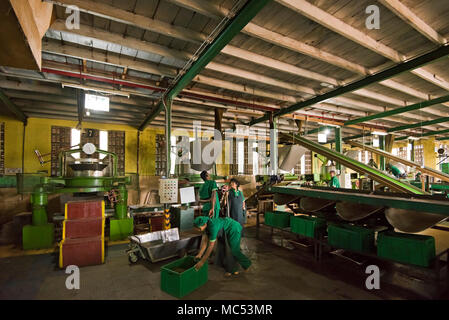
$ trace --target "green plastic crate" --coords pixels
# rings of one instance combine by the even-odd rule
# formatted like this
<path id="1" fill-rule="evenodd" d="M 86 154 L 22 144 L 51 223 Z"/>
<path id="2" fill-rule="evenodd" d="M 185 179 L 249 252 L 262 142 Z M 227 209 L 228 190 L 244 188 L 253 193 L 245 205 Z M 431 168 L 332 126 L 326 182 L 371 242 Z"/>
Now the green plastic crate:
<path id="1" fill-rule="evenodd" d="M 192 292 L 205 284 L 208 280 L 208 266 L 207 261 L 200 270 L 196 271 L 194 267 L 196 263 L 193 256 L 187 256 L 181 259 L 180 259 L 161 267 L 161 290 L 166 292 L 174 297 L 181 298 Z"/>
<path id="2" fill-rule="evenodd" d="M 369 252 L 373 251 L 374 247 L 374 232 L 373 230 L 357 226 L 346 224 L 330 224 L 328 227 L 328 240 L 329 244 L 333 247 L 354 251 L 359 252 Z"/>
<path id="3" fill-rule="evenodd" d="M 407 264 L 428 267 L 435 256 L 435 239 L 431 236 L 411 234 L 399 233 L 391 231 L 387 231 L 378 234 L 377 243 L 377 252 L 378 256 L 384 258 Z"/>
<path id="4" fill-rule="evenodd" d="M 264 216 L 266 225 L 279 228 L 286 228 L 290 226 L 290 220 L 291 214 L 287 212 L 277 211 L 272 212 L 268 211 L 267 211 Z"/>
<path id="5" fill-rule="evenodd" d="M 298 234 L 311 238 L 315 238 L 316 234 L 317 234 L 317 230 L 325 228 L 326 224 L 326 220 L 315 217 L 305 216 L 292 216 L 290 221 L 291 227 L 291 232 Z"/>

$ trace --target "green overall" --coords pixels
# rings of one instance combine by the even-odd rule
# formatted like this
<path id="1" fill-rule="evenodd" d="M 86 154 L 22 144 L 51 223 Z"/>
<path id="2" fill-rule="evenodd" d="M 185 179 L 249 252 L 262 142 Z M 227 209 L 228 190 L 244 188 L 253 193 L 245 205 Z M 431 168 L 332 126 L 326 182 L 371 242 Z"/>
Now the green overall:
<path id="1" fill-rule="evenodd" d="M 391 170 L 393 175 L 397 178 L 399 178 L 401 175 L 401 171 L 395 166 L 391 166 Z"/>
<path id="2" fill-rule="evenodd" d="M 232 255 L 244 269 L 250 268 L 251 262 L 241 251 L 240 247 L 242 226 L 236 221 L 228 217 L 223 218 L 216 218 L 212 219 L 208 222 L 207 231 L 209 238 L 210 242 L 215 242 L 220 231 L 223 230 Z"/>
<path id="3" fill-rule="evenodd" d="M 340 184 L 338 178 L 335 176 L 331 178 L 330 183 L 330 187 L 336 188 L 340 188 Z"/>
<path id="4" fill-rule="evenodd" d="M 218 197 L 218 188 L 216 182 L 212 180 L 206 180 L 199 190 L 199 196 L 201 200 L 203 200 L 210 199 L 213 191 L 217 191 L 215 193 L 215 198 L 216 198 L 214 210 L 213 218 L 218 218 L 219 216 L 220 209 L 220 205 Z M 202 215 L 207 216 L 209 216 L 209 212 L 211 208 L 211 206 L 212 200 L 204 204 L 202 210 Z"/>

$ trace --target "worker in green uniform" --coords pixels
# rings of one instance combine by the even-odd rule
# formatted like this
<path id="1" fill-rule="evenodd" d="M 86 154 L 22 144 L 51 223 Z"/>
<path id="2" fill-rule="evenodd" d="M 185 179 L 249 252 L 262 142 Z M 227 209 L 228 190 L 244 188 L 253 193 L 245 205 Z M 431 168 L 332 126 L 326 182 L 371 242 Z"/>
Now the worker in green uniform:
<path id="1" fill-rule="evenodd" d="M 331 178 L 330 183 L 329 182 L 330 187 L 335 188 L 340 188 L 340 184 L 338 178 L 337 179 L 335 170 L 331 170 L 330 173 Z"/>
<path id="2" fill-rule="evenodd" d="M 209 174 L 207 171 L 202 171 L 200 175 L 204 182 L 204 184 L 200 187 L 199 192 L 200 202 L 204 204 L 202 210 L 202 216 L 208 216 L 212 218 L 218 218 L 220 210 L 220 203 L 218 197 L 218 188 L 216 183 L 213 179 L 212 181 Z"/>
<path id="3" fill-rule="evenodd" d="M 240 223 L 243 228 L 244 226 L 246 215 L 245 209 L 246 209 L 245 203 L 245 199 L 242 191 L 239 190 L 240 183 L 237 179 L 233 178 L 230 181 L 230 190 L 226 193 L 228 193 L 226 198 L 228 209 L 229 214 L 228 216 Z M 243 235 L 243 229 L 242 230 L 242 237 Z"/>
<path id="4" fill-rule="evenodd" d="M 209 257 L 213 250 L 219 233 L 222 232 L 229 245 L 232 256 L 242 267 L 246 272 L 251 265 L 251 261 L 241 251 L 240 247 L 242 226 L 238 222 L 228 217 L 222 218 L 211 218 L 204 216 L 199 216 L 194 221 L 194 225 L 199 231 L 204 232 L 202 237 L 201 246 L 196 258 L 201 260 L 195 265 L 196 270 L 199 270 L 204 264 Z M 231 272 L 237 275 L 237 266 L 233 265 L 231 270 L 225 270 L 227 271 L 226 275 L 230 275 Z"/>
<path id="5" fill-rule="evenodd" d="M 401 170 L 397 167 L 389 163 L 388 163 L 386 167 L 387 171 L 391 173 L 397 178 L 402 178 L 407 175 L 406 174 L 401 172 Z"/>

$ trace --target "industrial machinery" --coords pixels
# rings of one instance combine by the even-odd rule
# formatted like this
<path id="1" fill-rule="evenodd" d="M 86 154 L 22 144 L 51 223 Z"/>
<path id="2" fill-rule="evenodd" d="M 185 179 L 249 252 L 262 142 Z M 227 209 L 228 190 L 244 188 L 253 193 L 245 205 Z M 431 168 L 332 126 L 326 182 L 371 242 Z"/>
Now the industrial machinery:
<path id="1" fill-rule="evenodd" d="M 400 231 L 407 232 L 420 232 L 448 218 L 449 209 L 449 199 L 443 195 L 432 195 L 404 181 L 396 179 L 372 167 L 299 136 L 293 136 L 294 142 L 357 172 L 368 176 L 377 183 L 386 187 L 385 191 L 364 191 L 348 189 L 337 189 L 317 187 L 297 186 L 267 186 L 267 191 L 275 193 L 275 201 L 280 198 L 281 204 L 285 204 L 294 202 L 298 204 L 299 211 L 311 213 L 318 212 L 326 208 L 332 210 L 342 219 L 346 221 L 359 221 L 377 213 L 383 213 L 389 224 Z M 293 139 L 289 134 L 288 139 Z M 444 173 L 438 175 L 444 177 Z"/>
<path id="2" fill-rule="evenodd" d="M 133 219 L 128 217 L 127 204 L 128 196 L 127 187 L 131 182 L 131 178 L 117 175 L 117 157 L 114 153 L 98 149 L 92 143 L 87 143 L 81 148 L 62 151 L 58 154 L 59 164 L 59 173 L 57 177 L 41 177 L 38 183 L 34 184 L 31 196 L 32 210 L 32 224 L 23 227 L 23 249 L 39 249 L 52 247 L 54 242 L 54 223 L 48 223 L 46 207 L 48 203 L 48 195 L 56 193 L 73 193 L 94 194 L 99 192 L 107 193 L 114 207 L 114 217 L 110 219 L 110 240 L 126 239 L 133 231 Z M 105 155 L 104 159 L 97 159 L 92 156 L 96 154 Z M 82 157 L 78 160 L 71 156 L 78 154 Z M 26 181 L 20 185 L 26 185 Z"/>

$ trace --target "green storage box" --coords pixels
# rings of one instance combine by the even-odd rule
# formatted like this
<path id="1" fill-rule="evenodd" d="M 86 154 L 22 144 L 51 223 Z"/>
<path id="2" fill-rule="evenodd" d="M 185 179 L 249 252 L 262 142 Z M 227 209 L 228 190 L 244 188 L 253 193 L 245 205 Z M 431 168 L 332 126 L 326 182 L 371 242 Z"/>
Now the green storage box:
<path id="1" fill-rule="evenodd" d="M 328 228 L 328 240 L 329 244 L 333 247 L 354 251 L 359 252 L 369 252 L 373 251 L 374 247 L 374 230 L 361 227 L 353 225 L 345 224 L 330 224 Z"/>
<path id="2" fill-rule="evenodd" d="M 291 227 L 291 232 L 298 234 L 311 238 L 316 238 L 317 230 L 325 228 L 326 224 L 326 220 L 315 217 L 305 216 L 292 216 L 290 221 Z"/>
<path id="3" fill-rule="evenodd" d="M 193 256 L 187 256 L 183 258 L 170 263 L 162 267 L 161 268 L 161 290 L 166 292 L 174 297 L 181 298 L 192 292 L 205 284 L 208 280 L 208 266 L 207 261 L 198 272 L 194 267 L 196 263 Z"/>
<path id="4" fill-rule="evenodd" d="M 387 231 L 378 234 L 377 243 L 377 252 L 378 256 L 384 258 L 407 264 L 410 264 L 419 266 L 428 267 L 435 256 L 435 239 L 431 236 L 411 234 L 399 233 L 391 231 Z"/>
<path id="5" fill-rule="evenodd" d="M 272 212 L 268 211 L 267 211 L 264 216 L 266 225 L 279 228 L 286 228 L 290 226 L 290 220 L 291 214 L 287 212 L 277 211 Z"/>

